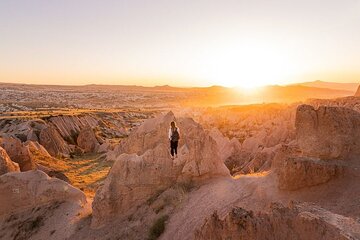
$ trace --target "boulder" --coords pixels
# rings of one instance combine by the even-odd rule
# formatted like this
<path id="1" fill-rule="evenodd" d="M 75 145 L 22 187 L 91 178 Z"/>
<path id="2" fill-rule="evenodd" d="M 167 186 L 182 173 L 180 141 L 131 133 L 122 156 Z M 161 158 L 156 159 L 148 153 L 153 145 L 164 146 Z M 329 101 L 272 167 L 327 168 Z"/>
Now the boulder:
<path id="1" fill-rule="evenodd" d="M 113 151 L 114 149 L 114 144 L 112 144 L 112 142 L 108 139 L 106 139 L 104 143 L 103 143 L 97 148 L 97 152 L 100 153 L 105 153 L 109 151 Z"/>
<path id="2" fill-rule="evenodd" d="M 41 145 L 45 147 L 45 148 L 51 156 L 55 157 L 60 156 L 68 156 L 70 152 L 70 148 L 64 140 L 60 135 L 56 129 L 50 126 L 41 130 L 39 137 L 40 143 Z"/>
<path id="3" fill-rule="evenodd" d="M 344 171 L 344 166 L 341 162 L 337 160 L 327 161 L 311 158 L 303 157 L 290 157 L 285 158 L 277 172 L 278 178 L 278 185 L 279 189 L 290 190 L 295 190 L 306 187 L 309 187 L 325 183 L 333 179 L 343 175 Z"/>
<path id="4" fill-rule="evenodd" d="M 19 166 L 18 164 L 13 162 L 8 155 L 5 150 L 1 147 L 0 148 L 0 175 L 2 175 L 9 172 L 19 172 L 20 170 Z"/>
<path id="5" fill-rule="evenodd" d="M 92 128 L 90 127 L 86 127 L 81 130 L 77 138 L 77 143 L 79 147 L 83 149 L 85 153 L 94 152 L 99 146 L 100 145 L 98 141 Z"/>
<path id="6" fill-rule="evenodd" d="M 0 146 L 5 149 L 11 160 L 19 164 L 20 170 L 22 171 L 26 171 L 34 169 L 36 169 L 36 167 L 35 163 L 31 157 L 31 153 L 28 147 L 23 144 L 20 140 L 14 137 L 4 136 L 0 138 Z"/>
<path id="7" fill-rule="evenodd" d="M 79 202 L 85 205 L 86 201 L 86 197 L 84 193 L 61 180 L 55 178 L 51 178 L 42 171 L 34 170 L 20 173 L 14 172 L 5 174 L 0 177 L 0 215 L 12 212 L 35 207 L 48 203 L 58 201 L 68 201 Z"/>
<path id="8" fill-rule="evenodd" d="M 68 183 L 71 184 L 71 182 L 69 178 L 63 173 L 60 171 L 52 169 L 48 167 L 44 166 L 40 164 L 37 164 L 37 170 L 40 170 L 44 172 L 50 177 L 59 179 Z"/>
<path id="9" fill-rule="evenodd" d="M 356 154 L 360 152 L 360 113 L 357 112 L 351 109 L 340 107 L 332 107 L 320 106 L 316 111 L 311 105 L 300 105 L 297 109 L 295 122 L 296 130 L 296 137 L 304 156 L 317 157 L 323 159 L 345 159 L 352 154 Z"/>

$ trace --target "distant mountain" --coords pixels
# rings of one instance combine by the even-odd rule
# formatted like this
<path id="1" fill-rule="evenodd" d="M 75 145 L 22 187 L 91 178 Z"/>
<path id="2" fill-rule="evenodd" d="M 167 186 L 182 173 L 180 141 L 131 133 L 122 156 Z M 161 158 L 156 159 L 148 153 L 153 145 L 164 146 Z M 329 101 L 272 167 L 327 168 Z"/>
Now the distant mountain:
<path id="1" fill-rule="evenodd" d="M 310 87 L 323 88 L 334 89 L 339 90 L 343 90 L 350 91 L 354 93 L 355 93 L 360 83 L 345 83 L 331 82 L 327 82 L 319 80 L 317 80 L 312 82 L 308 82 L 293 84 L 294 85 L 298 85 Z"/>

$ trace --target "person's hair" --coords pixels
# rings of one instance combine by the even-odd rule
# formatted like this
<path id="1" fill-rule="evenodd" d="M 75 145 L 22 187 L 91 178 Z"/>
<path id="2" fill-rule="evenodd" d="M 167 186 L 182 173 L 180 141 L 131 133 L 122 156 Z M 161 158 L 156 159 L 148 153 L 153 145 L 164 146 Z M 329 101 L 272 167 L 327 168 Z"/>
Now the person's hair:
<path id="1" fill-rule="evenodd" d="M 173 121 L 170 123 L 171 127 L 172 128 L 176 128 L 176 124 L 175 121 Z"/>

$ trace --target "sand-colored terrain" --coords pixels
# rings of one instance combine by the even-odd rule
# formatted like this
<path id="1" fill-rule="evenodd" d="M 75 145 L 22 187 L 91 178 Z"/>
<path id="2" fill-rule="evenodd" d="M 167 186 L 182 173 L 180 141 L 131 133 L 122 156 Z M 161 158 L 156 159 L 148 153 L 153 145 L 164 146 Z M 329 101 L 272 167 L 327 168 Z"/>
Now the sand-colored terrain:
<path id="1" fill-rule="evenodd" d="M 79 108 L 68 111 L 64 108 L 26 111 L 13 110 L 2 113 L 0 121 L 0 207 L 0 239 L 199 239 L 360 239 L 360 204 L 359 200 L 360 190 L 360 97 L 350 96 L 345 98 L 323 99 L 313 99 L 295 103 L 262 104 L 241 106 L 175 108 L 169 112 L 170 105 L 163 108 L 112 108 L 108 110 Z M 176 121 L 181 133 L 177 158 L 171 159 L 169 151 L 168 129 L 171 121 Z M 159 88 L 159 92 L 169 91 L 169 88 Z"/>

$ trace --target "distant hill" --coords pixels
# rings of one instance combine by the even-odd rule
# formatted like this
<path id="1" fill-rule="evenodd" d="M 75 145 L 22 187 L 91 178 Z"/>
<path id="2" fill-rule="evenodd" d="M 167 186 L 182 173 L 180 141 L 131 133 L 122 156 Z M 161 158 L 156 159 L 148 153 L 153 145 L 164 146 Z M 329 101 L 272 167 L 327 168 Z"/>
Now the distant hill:
<path id="1" fill-rule="evenodd" d="M 292 102 L 304 101 L 310 98 L 315 99 L 327 99 L 345 97 L 354 95 L 358 86 L 356 83 L 349 84 L 335 83 L 328 83 L 317 81 L 310 83 L 303 83 L 283 86 L 273 85 L 262 87 L 250 92 L 242 91 L 235 88 L 229 88 L 220 86 L 184 88 L 174 87 L 168 85 L 162 86 L 148 87 L 132 85 L 99 85 L 95 84 L 79 86 L 45 85 L 0 83 L 0 95 L 2 90 L 5 91 L 9 90 L 35 92 L 41 91 L 44 94 L 55 91 L 69 94 L 73 93 L 72 98 L 80 97 L 75 93 L 88 92 L 99 94 L 99 102 L 112 94 L 129 93 L 130 95 L 135 93 L 141 96 L 141 94 L 147 95 L 146 100 L 142 100 L 143 105 L 155 100 L 162 104 L 172 102 L 176 104 L 184 104 L 190 106 L 200 105 L 204 106 L 209 105 L 239 105 L 259 103 Z M 323 87 L 305 86 L 307 85 L 314 85 L 331 86 L 327 88 Z M 157 97 L 151 98 L 151 93 L 158 94 Z M 11 99 L 6 99 L 6 101 L 11 101 Z M 336 90 L 334 87 L 341 88 Z"/>
<path id="2" fill-rule="evenodd" d="M 300 101 L 312 98 L 324 99 L 328 99 L 342 97 L 351 96 L 355 93 L 353 91 L 332 89 L 328 88 L 310 87 L 308 86 L 298 85 L 280 86 L 274 85 L 276 86 L 269 86 L 265 87 L 259 92 L 258 96 L 253 97 L 259 98 L 263 98 L 265 102 L 289 102 Z"/>
<path id="3" fill-rule="evenodd" d="M 310 87 L 323 88 L 334 89 L 339 90 L 343 90 L 350 91 L 354 93 L 355 93 L 360 83 L 343 83 L 331 82 L 327 82 L 318 80 L 316 81 L 311 82 L 297 83 L 293 85 L 298 85 Z"/>

